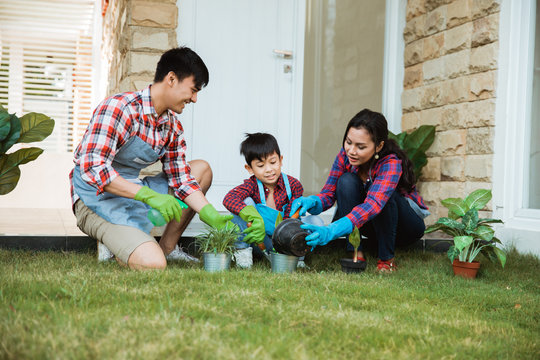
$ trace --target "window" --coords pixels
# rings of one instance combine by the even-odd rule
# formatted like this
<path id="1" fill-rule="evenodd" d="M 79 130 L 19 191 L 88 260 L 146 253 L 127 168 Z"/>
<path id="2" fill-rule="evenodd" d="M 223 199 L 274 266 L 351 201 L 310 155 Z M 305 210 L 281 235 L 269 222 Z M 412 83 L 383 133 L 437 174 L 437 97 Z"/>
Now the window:
<path id="1" fill-rule="evenodd" d="M 38 146 L 50 152 L 64 153 L 73 151 L 89 121 L 91 114 L 92 76 L 92 31 L 95 0 L 2 0 L 0 6 L 0 105 L 19 116 L 31 112 L 43 113 L 56 120 L 54 133 Z"/>
<path id="2" fill-rule="evenodd" d="M 540 209 L 540 100 L 540 67 L 540 1 L 537 0 L 536 7 L 536 21 L 534 47 L 534 59 L 532 73 L 532 87 L 531 110 L 530 152 L 529 169 L 529 185 L 528 208 Z"/>

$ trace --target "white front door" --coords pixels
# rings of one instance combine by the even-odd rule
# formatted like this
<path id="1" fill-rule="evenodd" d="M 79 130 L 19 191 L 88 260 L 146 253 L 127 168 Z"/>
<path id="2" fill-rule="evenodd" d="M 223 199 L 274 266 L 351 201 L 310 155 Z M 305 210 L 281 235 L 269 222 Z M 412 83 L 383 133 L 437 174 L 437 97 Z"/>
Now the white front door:
<path id="1" fill-rule="evenodd" d="M 210 163 L 214 175 L 212 187 L 207 196 L 217 209 L 224 211 L 222 200 L 226 193 L 249 176 L 244 168 L 245 162 L 239 153 L 239 146 L 246 133 L 257 132 L 269 132 L 277 138 L 284 160 L 283 172 L 298 177 L 300 172 L 300 151 L 304 26 L 305 0 L 178 0 L 179 11 L 178 42 L 180 46 L 188 46 L 199 54 L 209 69 L 210 79 L 208 86 L 199 93 L 197 104 L 190 104 L 184 112 L 182 119 L 187 141 L 189 159 L 204 159 Z"/>

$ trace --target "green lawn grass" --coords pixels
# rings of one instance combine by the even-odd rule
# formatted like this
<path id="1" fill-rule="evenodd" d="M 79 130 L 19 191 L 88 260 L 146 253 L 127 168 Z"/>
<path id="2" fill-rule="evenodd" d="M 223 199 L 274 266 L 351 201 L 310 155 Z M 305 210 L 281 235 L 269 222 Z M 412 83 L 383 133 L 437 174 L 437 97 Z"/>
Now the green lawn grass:
<path id="1" fill-rule="evenodd" d="M 389 275 L 379 275 L 374 272 L 376 259 L 368 257 L 368 268 L 363 274 L 347 275 L 340 271 L 338 259 L 346 254 L 337 250 L 314 253 L 307 259 L 310 269 L 290 274 L 272 274 L 266 261 L 257 262 L 252 270 L 232 270 L 225 273 L 206 273 L 200 265 L 172 264 L 164 271 L 131 271 L 112 263 L 97 263 L 93 253 L 36 252 L 0 250 L 0 358 L 13 359 L 104 359 L 168 359 L 172 358 L 203 359 L 511 359 L 540 359 L 540 262 L 537 258 L 510 252 L 505 270 L 484 261 L 476 281 L 453 277 L 450 263 L 445 254 L 413 252 L 398 253 L 399 272 Z"/>

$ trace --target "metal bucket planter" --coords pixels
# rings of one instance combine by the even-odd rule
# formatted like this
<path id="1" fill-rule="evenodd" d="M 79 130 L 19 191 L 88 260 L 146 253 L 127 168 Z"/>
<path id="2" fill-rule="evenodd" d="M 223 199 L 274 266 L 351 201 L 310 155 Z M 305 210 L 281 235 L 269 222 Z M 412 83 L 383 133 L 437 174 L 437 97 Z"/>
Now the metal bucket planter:
<path id="1" fill-rule="evenodd" d="M 204 269 L 209 272 L 216 272 L 228 270 L 230 266 L 232 254 L 216 253 L 203 253 Z"/>
<path id="2" fill-rule="evenodd" d="M 296 271 L 297 266 L 298 262 L 298 257 L 289 255 L 282 254 L 274 252 L 271 252 L 271 268 L 273 273 L 290 273 Z"/>

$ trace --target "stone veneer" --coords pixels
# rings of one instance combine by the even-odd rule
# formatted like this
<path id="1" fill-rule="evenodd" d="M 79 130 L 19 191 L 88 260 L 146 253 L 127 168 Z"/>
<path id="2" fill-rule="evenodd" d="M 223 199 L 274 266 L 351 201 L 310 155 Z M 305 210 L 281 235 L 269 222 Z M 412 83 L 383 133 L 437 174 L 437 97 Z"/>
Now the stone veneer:
<path id="1" fill-rule="evenodd" d="M 177 46 L 176 32 L 178 16 L 178 11 L 175 0 L 111 0 L 103 20 L 102 58 L 108 65 L 108 86 L 107 93 L 112 94 L 120 92 L 138 90 L 143 88 L 152 82 L 157 62 L 164 51 Z"/>
<path id="2" fill-rule="evenodd" d="M 462 197 L 477 188 L 492 188 L 492 174 L 498 46 L 500 0 L 408 0 L 404 36 L 405 44 L 404 59 L 405 69 L 402 102 L 403 113 L 402 122 L 403 129 L 409 131 L 423 124 L 436 125 L 436 135 L 434 143 L 428 151 L 428 163 L 419 182 L 419 190 L 433 213 L 426 221 L 431 224 L 440 216 L 446 216 L 447 212 L 440 204 L 440 200 L 449 197 Z"/>

